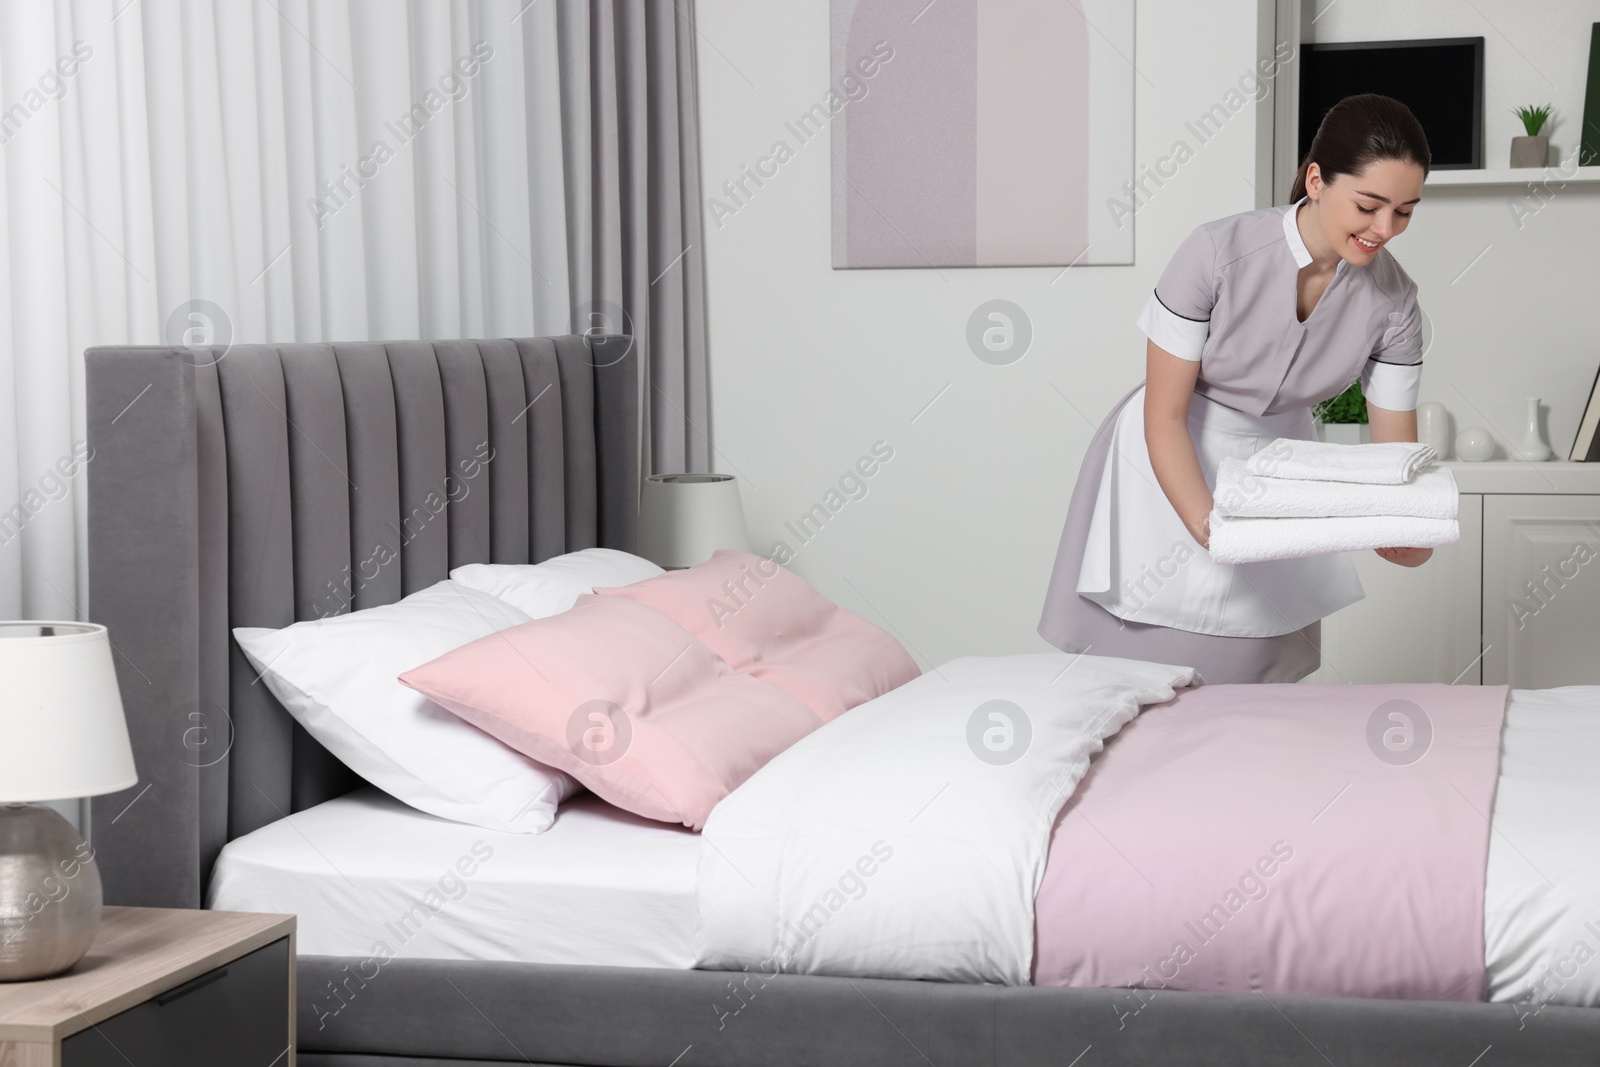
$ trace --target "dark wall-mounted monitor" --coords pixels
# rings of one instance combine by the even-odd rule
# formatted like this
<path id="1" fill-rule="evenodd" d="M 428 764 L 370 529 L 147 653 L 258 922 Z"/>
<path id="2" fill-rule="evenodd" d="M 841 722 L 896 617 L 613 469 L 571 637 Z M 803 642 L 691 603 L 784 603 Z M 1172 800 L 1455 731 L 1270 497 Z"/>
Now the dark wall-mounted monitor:
<path id="1" fill-rule="evenodd" d="M 1360 93 L 1377 93 L 1395 98 L 1406 104 L 1421 122 L 1430 144 L 1432 170 L 1483 168 L 1483 37 L 1468 38 L 1304 44 L 1300 60 L 1298 161 L 1303 161 L 1323 115 L 1342 98 Z"/>

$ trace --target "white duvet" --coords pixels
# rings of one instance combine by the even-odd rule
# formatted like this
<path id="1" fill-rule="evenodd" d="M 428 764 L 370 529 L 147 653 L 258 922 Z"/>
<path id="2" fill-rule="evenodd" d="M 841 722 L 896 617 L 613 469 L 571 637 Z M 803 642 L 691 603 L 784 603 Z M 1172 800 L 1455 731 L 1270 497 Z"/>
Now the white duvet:
<path id="1" fill-rule="evenodd" d="M 834 721 L 789 748 L 717 805 L 704 828 L 697 901 L 696 958 L 699 967 L 1022 984 L 1028 983 L 1034 942 L 1033 901 L 1043 875 L 1051 828 L 1096 751 L 1144 706 L 1165 701 L 1196 678 L 1192 668 L 1105 657 L 1047 654 L 956 659 Z"/>
<path id="2" fill-rule="evenodd" d="M 1600 1006 L 1600 686 L 1571 686 L 1541 690 L 1510 690 L 1487 860 L 1485 903 L 1485 948 L 1490 1000 L 1512 1003 L 1525 1024 L 1548 1004 Z"/>

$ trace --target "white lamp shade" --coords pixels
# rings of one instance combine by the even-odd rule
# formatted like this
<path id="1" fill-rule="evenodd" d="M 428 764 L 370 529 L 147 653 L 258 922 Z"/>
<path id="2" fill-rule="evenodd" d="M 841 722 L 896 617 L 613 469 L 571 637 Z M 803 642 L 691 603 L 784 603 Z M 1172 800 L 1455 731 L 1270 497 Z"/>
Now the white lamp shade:
<path id="1" fill-rule="evenodd" d="M 664 568 L 688 567 L 705 561 L 719 548 L 749 552 L 749 539 L 736 479 L 731 475 L 701 473 L 650 475 L 645 482 L 641 498 L 639 532 L 639 554 Z"/>
<path id="2" fill-rule="evenodd" d="M 0 803 L 33 802 L 96 795 L 128 788 L 138 782 L 106 627 L 86 622 L 0 622 L 0 773 Z"/>

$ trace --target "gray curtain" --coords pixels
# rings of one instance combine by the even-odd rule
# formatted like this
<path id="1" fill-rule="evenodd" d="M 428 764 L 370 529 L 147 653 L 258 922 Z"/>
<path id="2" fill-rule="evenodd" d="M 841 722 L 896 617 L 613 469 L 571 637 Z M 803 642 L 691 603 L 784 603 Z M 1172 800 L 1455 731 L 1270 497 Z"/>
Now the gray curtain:
<path id="1" fill-rule="evenodd" d="M 694 14 L 694 0 L 563 0 L 560 10 L 563 141 L 565 145 L 569 266 L 574 305 L 574 332 L 594 330 L 633 335 L 641 353 L 641 469 L 647 473 L 710 470 Z"/>

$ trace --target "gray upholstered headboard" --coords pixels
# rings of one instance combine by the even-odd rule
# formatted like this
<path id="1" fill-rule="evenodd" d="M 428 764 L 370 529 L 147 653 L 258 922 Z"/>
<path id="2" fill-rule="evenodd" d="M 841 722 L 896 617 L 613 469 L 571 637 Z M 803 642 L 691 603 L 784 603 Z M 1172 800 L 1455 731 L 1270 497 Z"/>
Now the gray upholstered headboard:
<path id="1" fill-rule="evenodd" d="M 356 779 L 278 706 L 230 638 L 230 626 L 282 627 L 294 621 L 391 602 L 445 578 L 450 568 L 472 562 L 530 563 L 586 546 L 633 548 L 640 477 L 639 370 L 629 337 L 563 337 L 501 340 L 234 346 L 224 354 L 184 348 L 106 347 L 87 351 L 89 618 L 109 626 L 140 779 L 134 789 L 93 799 L 89 828 L 110 903 L 198 907 L 215 857 L 226 841 L 350 789 Z"/>

